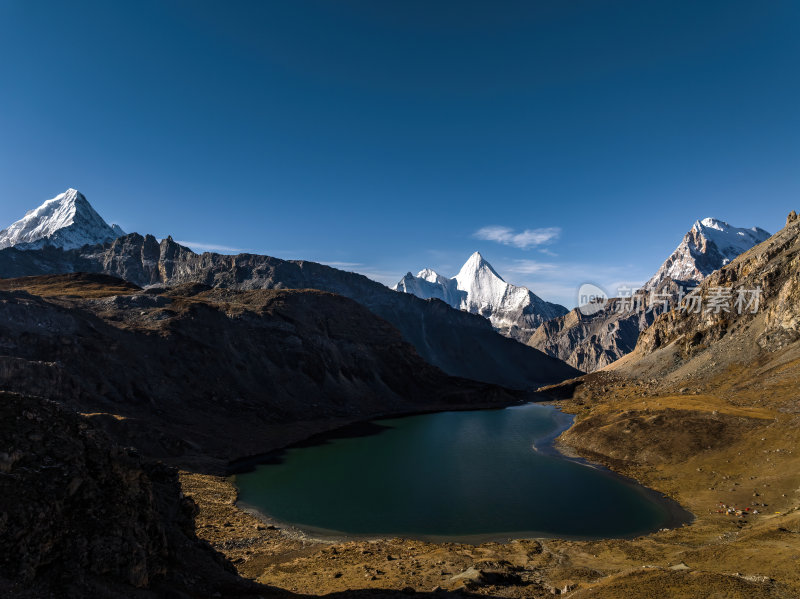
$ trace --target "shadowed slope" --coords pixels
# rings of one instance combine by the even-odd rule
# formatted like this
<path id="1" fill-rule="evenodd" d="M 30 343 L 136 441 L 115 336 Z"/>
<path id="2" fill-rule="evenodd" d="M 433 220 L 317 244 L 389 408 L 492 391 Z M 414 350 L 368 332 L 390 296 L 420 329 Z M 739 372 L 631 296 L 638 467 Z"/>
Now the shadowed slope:
<path id="1" fill-rule="evenodd" d="M 41 250 L 21 251 L 11 248 L 0 251 L 0 277 L 11 277 L 83 271 L 111 274 L 143 287 L 149 285 L 174 285 L 191 282 L 233 289 L 315 289 L 335 293 L 353 299 L 393 325 L 425 360 L 450 374 L 520 389 L 529 389 L 575 376 L 577 371 L 559 360 L 497 334 L 485 318 L 453 309 L 438 300 L 422 300 L 408 294 L 396 292 L 364 276 L 305 261 L 287 261 L 262 255 L 242 254 L 234 256 L 209 253 L 199 255 L 167 238 L 160 243 L 153 237 L 130 234 L 104 246 L 89 246 L 76 250 L 65 251 L 47 248 Z"/>

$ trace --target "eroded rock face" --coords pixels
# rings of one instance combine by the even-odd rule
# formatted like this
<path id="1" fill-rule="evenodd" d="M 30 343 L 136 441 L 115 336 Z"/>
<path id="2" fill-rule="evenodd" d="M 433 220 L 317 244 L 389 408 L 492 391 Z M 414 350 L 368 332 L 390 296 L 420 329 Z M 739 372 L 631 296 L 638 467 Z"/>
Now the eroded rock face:
<path id="1" fill-rule="evenodd" d="M 577 372 L 562 362 L 495 332 L 486 318 L 454 309 L 437 300 L 423 300 L 408 294 L 398 293 L 359 274 L 346 272 L 313 262 L 284 260 L 254 254 L 225 255 L 209 253 L 197 254 L 167 238 L 159 242 L 152 236 L 142 236 L 135 233 L 116 239 L 113 243 L 67 251 L 52 248 L 24 251 L 8 248 L 0 251 L 0 278 L 75 272 L 104 273 L 119 277 L 141 286 L 198 283 L 213 287 L 243 290 L 266 289 L 315 289 L 338 294 L 354 300 L 393 325 L 426 361 L 449 374 L 519 389 L 529 389 L 575 376 Z"/>
<path id="2" fill-rule="evenodd" d="M 114 445 L 103 432 L 91 425 L 87 420 L 54 402 L 0 391 L 0 539 L 0 592 L 6 597 L 153 597 L 180 590 L 187 591 L 193 586 L 181 578 L 190 570 L 196 568 L 197 588 L 237 588 L 242 592 L 252 586 L 235 578 L 228 563 L 195 537 L 193 530 L 194 503 L 181 495 L 176 471 L 163 465 L 142 462 L 135 450 Z"/>
<path id="3" fill-rule="evenodd" d="M 671 303 L 675 305 L 680 299 L 681 286 L 666 278 L 654 292 L 637 291 L 633 297 L 609 299 L 602 310 L 586 315 L 577 307 L 566 315 L 544 323 L 532 336 L 528 344 L 585 372 L 592 372 L 607 366 L 634 350 L 641 331 L 650 326 L 658 315 L 664 313 Z"/>
<path id="4" fill-rule="evenodd" d="M 711 275 L 700 285 L 699 292 L 705 300 L 721 288 L 731 293 L 730 310 L 710 310 L 706 308 L 699 312 L 673 310 L 659 317 L 642 335 L 637 346 L 637 352 L 646 355 L 675 342 L 682 356 L 689 357 L 702 351 L 732 330 L 750 326 L 759 344 L 765 351 L 775 351 L 800 338 L 800 221 L 790 218 L 786 227 L 758 246 Z M 735 303 L 741 292 L 744 303 L 754 298 L 753 290 L 759 290 L 757 310 L 743 303 L 742 310 L 736 308 Z"/>
<path id="5" fill-rule="evenodd" d="M 590 372 L 605 367 L 634 349 L 640 330 L 650 325 L 654 318 L 653 309 L 634 313 L 620 312 L 620 298 L 611 299 L 603 310 L 586 316 L 578 309 L 574 309 L 566 315 L 544 323 L 535 332 L 529 340 L 528 344 L 552 356 L 560 358 L 576 368 L 585 372 Z"/>
<path id="6" fill-rule="evenodd" d="M 650 326 L 658 315 L 664 313 L 667 307 L 662 300 L 667 299 L 672 307 L 682 298 L 681 291 L 688 292 L 707 277 L 770 236 L 768 232 L 758 228 L 737 228 L 717 219 L 707 218 L 695 223 L 676 249 L 647 283 L 636 293 L 645 309 L 619 311 L 620 298 L 610 300 L 605 309 L 588 316 L 575 309 L 566 315 L 555 318 L 541 325 L 529 339 L 528 344 L 585 372 L 592 372 L 607 366 L 634 350 L 640 332 Z"/>

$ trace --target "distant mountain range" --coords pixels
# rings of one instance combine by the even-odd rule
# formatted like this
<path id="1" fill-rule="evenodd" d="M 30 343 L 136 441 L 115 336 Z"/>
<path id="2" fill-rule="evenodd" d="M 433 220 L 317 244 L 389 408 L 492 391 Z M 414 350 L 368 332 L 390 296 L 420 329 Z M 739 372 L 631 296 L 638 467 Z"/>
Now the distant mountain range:
<path id="1" fill-rule="evenodd" d="M 738 228 L 712 217 L 695 222 L 676 249 L 637 294 L 645 308 L 635 312 L 620 310 L 621 300 L 613 299 L 601 310 L 591 314 L 547 302 L 528 289 L 507 283 L 477 251 L 451 279 L 430 269 L 408 274 L 391 289 L 364 276 L 305 261 L 290 261 L 250 254 L 233 256 L 210 253 L 199 255 L 167 238 L 160 242 L 151 236 L 127 235 L 116 225 L 108 225 L 78 190 L 70 189 L 33 210 L 0 233 L 0 275 L 8 277 L 83 271 L 116 275 L 140 286 L 177 284 L 191 282 L 236 289 L 312 288 L 340 294 L 355 300 L 394 325 L 425 360 L 452 375 L 519 388 L 530 388 L 573 374 L 558 359 L 579 370 L 592 371 L 608 365 L 633 350 L 639 334 L 667 307 L 657 303 L 647 308 L 649 293 L 676 299 L 680 286 L 694 286 L 741 254 L 769 237 L 769 233 L 759 228 Z"/>
<path id="2" fill-rule="evenodd" d="M 479 252 L 474 252 L 455 277 L 447 278 L 428 268 L 421 271 L 415 277 L 410 271 L 392 288 L 424 299 L 437 298 L 454 308 L 483 316 L 489 320 L 494 328 L 506 336 L 525 342 L 543 322 L 567 313 L 565 306 L 545 301 L 528 289 L 507 283 L 483 257 Z"/>
<path id="3" fill-rule="evenodd" d="M 307 261 L 289 261 L 254 254 L 224 255 L 212 253 L 197 254 L 168 238 L 159 241 L 151 235 L 128 234 L 109 241 L 107 227 L 81 195 L 66 193 L 49 202 L 32 213 L 43 213 L 36 231 L 47 232 L 46 237 L 27 236 L 24 245 L 0 249 L 0 278 L 77 272 L 102 273 L 116 276 L 142 287 L 195 283 L 234 289 L 314 289 L 335 293 L 353 299 L 393 325 L 427 362 L 449 374 L 518 389 L 530 389 L 575 375 L 576 371 L 559 360 L 496 333 L 485 318 L 454 309 L 439 301 L 421 299 L 409 294 L 398 293 L 364 276 Z M 66 232 L 75 223 L 95 222 L 94 228 L 81 228 L 86 237 L 106 236 L 104 243 L 73 248 L 75 237 L 66 243 Z M 57 217 L 75 208 L 70 218 Z"/>
<path id="4" fill-rule="evenodd" d="M 580 307 L 564 315 L 546 322 L 530 337 L 528 344 L 581 370 L 589 372 L 605 367 L 633 350 L 640 333 L 669 307 L 660 300 L 667 299 L 674 304 L 682 288 L 687 291 L 752 247 L 766 240 L 771 234 L 757 227 L 747 229 L 734 227 L 723 221 L 710 217 L 694 223 L 674 252 L 667 259 L 649 281 L 635 294 L 643 309 L 629 310 L 634 301 L 629 299 L 626 306 L 622 298 L 611 299 L 600 312 L 582 311 Z M 650 302 L 650 294 L 654 294 L 656 301 Z"/>

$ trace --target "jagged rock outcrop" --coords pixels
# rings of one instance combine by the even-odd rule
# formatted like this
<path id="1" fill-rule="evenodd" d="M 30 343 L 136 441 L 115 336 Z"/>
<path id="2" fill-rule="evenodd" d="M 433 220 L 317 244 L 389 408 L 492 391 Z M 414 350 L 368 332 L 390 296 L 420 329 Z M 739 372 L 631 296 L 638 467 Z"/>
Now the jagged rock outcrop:
<path id="1" fill-rule="evenodd" d="M 682 377 L 701 376 L 703 372 L 720 372 L 729 366 L 755 363 L 760 356 L 795 347 L 800 339 L 800 221 L 790 215 L 785 228 L 704 280 L 698 288 L 697 294 L 702 300 L 699 309 L 674 309 L 660 316 L 641 335 L 634 352 L 611 368 L 657 376 L 673 375 Z"/>
<path id="2" fill-rule="evenodd" d="M 423 300 L 408 294 L 397 293 L 362 275 L 346 272 L 308 261 L 288 261 L 254 254 L 224 255 L 212 253 L 197 254 L 167 238 L 159 242 L 152 236 L 142 236 L 134 233 L 118 238 L 111 243 L 66 251 L 54 248 L 23 251 L 13 248 L 0 249 L 0 277 L 15 277 L 53 273 L 90 272 L 114 275 L 141 286 L 199 283 L 214 287 L 244 290 L 261 289 L 314 289 L 331 292 L 353 299 L 396 327 L 407 341 L 413 345 L 421 357 L 449 374 L 520 389 L 533 388 L 574 376 L 576 371 L 562 362 L 496 333 L 485 318 L 453 309 L 438 300 Z"/>
<path id="3" fill-rule="evenodd" d="M 633 350 L 640 332 L 652 324 L 656 317 L 678 302 L 682 296 L 713 272 L 727 264 L 736 257 L 769 237 L 767 232 L 756 227 L 749 229 L 737 228 L 717 219 L 707 218 L 695 223 L 676 249 L 647 283 L 630 298 L 610 299 L 603 310 L 586 314 L 579 308 L 574 309 L 565 316 L 555 318 L 543 324 L 530 338 L 528 344 L 585 372 L 591 372 L 607 366 Z M 628 309 L 632 303 L 641 307 L 636 309 Z"/>
<path id="4" fill-rule="evenodd" d="M 634 349 L 640 331 L 650 325 L 654 318 L 654 310 L 642 310 L 631 313 L 627 310 L 621 311 L 619 297 L 608 301 L 602 310 L 586 315 L 578 309 L 574 309 L 564 316 L 544 323 L 534 332 L 528 343 L 550 355 L 561 359 L 578 369 L 589 372 L 605 367 Z"/>
<path id="5" fill-rule="evenodd" d="M 419 272 L 416 277 L 409 272 L 392 289 L 426 299 L 437 298 L 454 308 L 480 315 L 488 319 L 494 328 L 504 335 L 525 343 L 537 327 L 542 323 L 566 313 L 567 309 L 560 305 L 544 301 L 527 288 L 512 285 L 506 282 L 484 258 L 479 252 L 474 252 L 455 277 L 447 278 L 427 268 Z"/>
<path id="6" fill-rule="evenodd" d="M 235 570 L 222 557 L 196 538 L 193 529 L 194 503 L 182 495 L 175 470 L 164 465 L 142 461 L 134 449 L 116 446 L 90 421 L 52 401 L 0 392 L 0 581 L 0 593 L 5 597 L 119 598 L 185 596 L 180 593 L 226 594 L 255 597 L 269 589 L 235 577 Z"/>

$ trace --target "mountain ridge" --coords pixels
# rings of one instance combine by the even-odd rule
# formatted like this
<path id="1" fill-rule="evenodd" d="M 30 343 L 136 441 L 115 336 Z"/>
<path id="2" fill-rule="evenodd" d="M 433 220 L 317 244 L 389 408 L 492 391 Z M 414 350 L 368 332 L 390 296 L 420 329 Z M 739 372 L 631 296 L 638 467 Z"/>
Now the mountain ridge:
<path id="1" fill-rule="evenodd" d="M 657 316 L 665 312 L 667 307 L 662 301 L 676 302 L 681 295 L 735 258 L 753 247 L 759 239 L 766 240 L 770 235 L 758 226 L 747 229 L 734 227 L 719 219 L 707 218 L 694 223 L 679 245 L 646 284 L 629 298 L 611 298 L 602 310 L 585 315 L 578 306 L 566 315 L 554 318 L 542 324 L 529 339 L 528 344 L 581 370 L 591 372 L 609 365 L 634 350 L 640 333 L 652 324 Z M 624 302 L 633 303 L 640 302 L 642 309 L 623 310 Z"/>
<path id="2" fill-rule="evenodd" d="M 13 247 L 0 250 L 0 277 L 7 278 L 77 272 L 102 273 L 113 275 L 140 286 L 172 286 L 185 283 L 200 283 L 208 286 L 242 290 L 263 289 L 315 289 L 339 294 L 358 302 L 394 326 L 427 362 L 449 374 L 518 389 L 530 389 L 576 375 L 578 371 L 557 359 L 498 334 L 484 317 L 453 309 L 442 301 L 421 299 L 409 294 L 398 293 L 362 275 L 307 261 L 291 261 L 253 254 L 226 255 L 207 252 L 199 255 L 168 237 L 159 242 L 154 236 L 131 233 L 109 243 L 69 250 L 54 248 L 22 250 Z"/>

